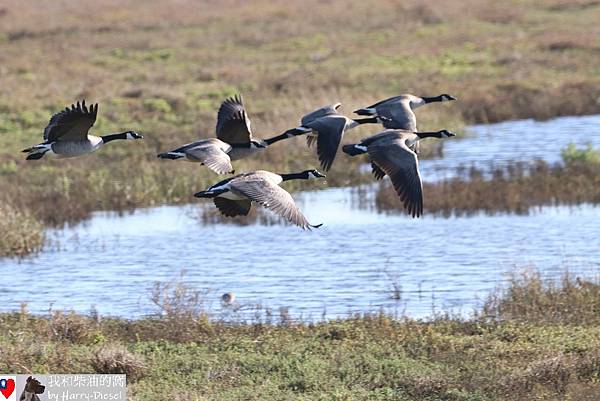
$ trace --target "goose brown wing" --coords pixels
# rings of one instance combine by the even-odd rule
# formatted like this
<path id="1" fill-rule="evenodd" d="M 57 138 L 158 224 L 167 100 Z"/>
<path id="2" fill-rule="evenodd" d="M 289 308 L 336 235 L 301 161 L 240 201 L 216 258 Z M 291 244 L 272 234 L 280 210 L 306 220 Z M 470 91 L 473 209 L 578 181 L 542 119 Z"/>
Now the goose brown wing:
<path id="1" fill-rule="evenodd" d="M 384 141 L 370 145 L 368 151 L 371 161 L 375 164 L 389 176 L 395 189 L 408 213 L 414 217 L 418 217 L 422 214 L 423 208 L 422 183 L 418 167 L 418 160 L 416 154 L 408 148 L 404 139 L 399 138 L 391 141 Z"/>
<path id="2" fill-rule="evenodd" d="M 312 227 L 296 205 L 291 195 L 285 190 L 269 180 L 256 178 L 257 179 L 244 179 L 231 181 L 230 187 L 233 192 L 237 192 L 251 200 L 271 210 L 282 217 L 304 229 L 309 229 Z"/>
<path id="3" fill-rule="evenodd" d="M 72 104 L 71 107 L 53 115 L 50 120 L 44 131 L 44 140 L 49 142 L 60 141 L 78 141 L 87 139 L 88 131 L 92 127 L 96 120 L 98 108 L 98 104 L 93 104 L 87 108 L 85 100 L 76 104 Z"/>
<path id="4" fill-rule="evenodd" d="M 417 131 L 416 123 L 416 119 L 413 112 L 408 105 L 402 102 L 394 102 L 396 103 L 387 104 L 382 106 L 377 109 L 379 117 L 381 117 L 383 126 L 389 129 L 399 129 L 411 131 Z"/>
<path id="5" fill-rule="evenodd" d="M 232 200 L 220 197 L 214 197 L 213 200 L 215 205 L 219 210 L 222 214 L 228 217 L 234 217 L 240 215 L 246 215 L 249 213 L 251 206 L 251 201 L 243 199 L 244 200 Z"/>
<path id="6" fill-rule="evenodd" d="M 341 105 L 341 103 L 336 103 L 334 104 L 328 105 L 317 109 L 303 116 L 301 120 L 301 125 L 304 126 L 317 119 L 325 116 L 337 114 L 337 110 Z"/>
<path id="7" fill-rule="evenodd" d="M 217 138 L 230 144 L 248 144 L 252 138 L 251 128 L 250 127 L 251 123 L 244 107 L 241 95 L 236 95 L 225 100 L 221 105 L 218 112 L 216 131 Z"/>
<path id="8" fill-rule="evenodd" d="M 335 157 L 344 132 L 347 121 L 345 117 L 341 115 L 330 115 L 318 119 L 307 124 L 306 126 L 317 132 L 317 154 L 322 168 L 326 171 L 330 169 Z M 307 141 L 310 147 L 312 140 Z"/>
<path id="9" fill-rule="evenodd" d="M 225 174 L 233 172 L 233 169 L 229 155 L 216 145 L 212 144 L 204 144 L 186 149 L 185 153 L 191 158 L 199 161 L 214 171 L 219 174 Z"/>
<path id="10" fill-rule="evenodd" d="M 387 103 L 392 103 L 401 100 L 403 97 L 403 95 L 398 95 L 400 96 L 396 96 L 385 99 L 378 102 L 367 107 L 368 108 L 378 108 L 383 105 Z"/>

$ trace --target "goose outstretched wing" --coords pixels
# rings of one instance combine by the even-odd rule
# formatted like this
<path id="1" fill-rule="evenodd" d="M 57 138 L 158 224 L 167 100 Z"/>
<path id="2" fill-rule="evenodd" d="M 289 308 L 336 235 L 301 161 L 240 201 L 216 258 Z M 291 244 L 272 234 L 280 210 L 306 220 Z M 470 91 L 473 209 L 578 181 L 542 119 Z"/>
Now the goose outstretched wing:
<path id="1" fill-rule="evenodd" d="M 236 95 L 225 100 L 221 105 L 218 112 L 216 131 L 217 138 L 229 144 L 247 144 L 252 140 L 251 123 L 244 107 L 241 95 Z"/>
<path id="2" fill-rule="evenodd" d="M 381 145 L 376 142 L 368 146 L 368 152 L 372 162 L 387 174 L 390 178 L 395 189 L 408 213 L 414 217 L 419 217 L 423 211 L 422 181 L 419 173 L 417 156 L 406 144 L 405 139 L 399 138 L 391 141 L 382 141 Z"/>
<path id="3" fill-rule="evenodd" d="M 338 114 L 336 115 L 330 115 L 322 117 L 307 124 L 306 126 L 317 132 L 317 154 L 322 168 L 326 171 L 330 169 L 334 160 L 346 127 L 347 121 L 346 117 Z M 308 142 L 310 147 L 312 140 Z"/>
<path id="4" fill-rule="evenodd" d="M 62 111 L 53 115 L 44 131 L 44 140 L 49 142 L 60 141 L 73 141 L 86 140 L 90 128 L 92 127 L 96 120 L 98 108 L 98 104 L 93 104 L 88 108 L 84 100 L 80 103 L 72 104 L 70 108 L 66 108 Z"/>
<path id="5" fill-rule="evenodd" d="M 325 116 L 338 114 L 337 110 L 341 105 L 341 103 L 333 103 L 335 104 L 328 105 L 317 109 L 303 116 L 301 120 L 301 125 L 304 126 L 309 123 L 317 119 Z"/>
<path id="6" fill-rule="evenodd" d="M 230 184 L 231 191 L 238 193 L 259 204 L 271 210 L 282 217 L 304 229 L 309 229 L 312 227 L 295 203 L 291 195 L 281 187 L 267 179 L 255 178 L 250 179 L 245 178 L 238 180 L 232 180 Z"/>
<path id="7" fill-rule="evenodd" d="M 233 169 L 229 155 L 220 148 L 211 143 L 194 146 L 185 149 L 185 152 L 190 158 L 195 159 L 202 163 L 215 172 L 219 174 L 225 174 L 232 173 Z"/>

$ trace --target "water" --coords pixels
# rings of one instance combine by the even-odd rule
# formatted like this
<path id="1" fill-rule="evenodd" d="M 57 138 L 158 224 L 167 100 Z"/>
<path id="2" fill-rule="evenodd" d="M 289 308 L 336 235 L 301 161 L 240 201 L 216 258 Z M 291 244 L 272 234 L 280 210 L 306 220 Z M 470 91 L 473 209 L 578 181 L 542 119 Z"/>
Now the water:
<path id="1" fill-rule="evenodd" d="M 476 125 L 468 128 L 469 138 L 460 140 L 444 140 L 444 159 L 424 160 L 420 161 L 420 169 L 424 180 L 429 181 L 453 176 L 459 166 L 473 166 L 487 171 L 490 167 L 501 167 L 515 161 L 531 162 L 536 159 L 542 159 L 550 163 L 561 161 L 561 152 L 570 142 L 580 147 L 591 144 L 596 148 L 600 148 L 600 115 L 578 117 L 563 117 L 542 122 L 537 122 L 533 120 L 520 120 L 487 125 Z"/>
<path id="2" fill-rule="evenodd" d="M 257 304 L 274 309 L 289 307 L 292 316 L 316 319 L 344 316 L 351 312 L 385 311 L 424 318 L 439 310 L 467 314 L 493 289 L 501 284 L 515 267 L 536 267 L 547 277 L 558 277 L 566 267 L 575 274 L 594 276 L 600 272 L 597 251 L 600 247 L 600 211 L 592 206 L 540 208 L 529 215 L 476 216 L 444 219 L 427 216 L 418 220 L 401 215 L 384 215 L 356 206 L 349 189 L 330 189 L 296 195 L 305 214 L 312 223 L 326 223 L 322 228 L 309 233 L 287 225 L 263 226 L 259 225 L 203 224 L 199 223 L 197 206 L 151 208 L 120 217 L 113 213 L 95 213 L 92 219 L 73 228 L 50 233 L 59 245 L 24 260 L 4 259 L 0 261 L 0 272 L 8 279 L 0 280 L 0 311 L 17 310 L 21 302 L 27 302 L 30 311 L 43 314 L 49 307 L 87 312 L 92 305 L 102 314 L 135 317 L 158 311 L 149 300 L 149 291 L 155 281 L 168 282 L 185 270 L 184 282 L 204 291 L 208 306 L 216 316 L 229 316 L 219 302 L 220 293 L 235 292 L 242 315 Z M 542 158 L 551 162 L 559 159 L 561 149 L 570 141 L 600 145 L 600 116 L 555 119 L 547 122 L 519 121 L 472 128 L 473 137 L 459 141 L 447 140 L 444 160 L 423 161 L 423 176 L 450 169 L 462 163 L 484 166 L 492 161 L 497 165 L 508 160 Z M 393 300 L 393 283 L 401 287 L 401 300 Z M 549 136 L 553 140 L 538 143 Z"/>

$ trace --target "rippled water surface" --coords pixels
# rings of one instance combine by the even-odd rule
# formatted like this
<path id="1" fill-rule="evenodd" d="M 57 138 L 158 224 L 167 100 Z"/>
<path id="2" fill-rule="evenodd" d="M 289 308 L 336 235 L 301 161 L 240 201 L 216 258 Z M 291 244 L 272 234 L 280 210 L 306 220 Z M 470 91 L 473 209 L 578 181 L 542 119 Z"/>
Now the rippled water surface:
<path id="1" fill-rule="evenodd" d="M 567 267 L 576 274 L 595 275 L 599 273 L 600 211 L 592 206 L 543 208 L 524 216 L 511 215 L 413 219 L 400 215 L 389 216 L 356 206 L 350 189 L 330 189 L 295 195 L 310 222 L 326 224 L 309 234 L 289 225 L 261 225 L 203 224 L 198 221 L 198 206 L 164 207 L 142 210 L 121 217 L 111 213 L 96 213 L 90 221 L 69 229 L 49 233 L 58 245 L 48 247 L 44 252 L 23 261 L 0 259 L 0 269 L 5 279 L 0 281 L 0 310 L 13 310 L 26 301 L 30 310 L 41 314 L 50 306 L 88 312 L 92 304 L 102 314 L 134 317 L 157 311 L 149 300 L 149 290 L 156 281 L 170 281 L 185 269 L 184 281 L 199 289 L 207 290 L 206 299 L 215 314 L 222 313 L 218 300 L 221 292 L 234 291 L 239 306 L 261 305 L 274 309 L 288 306 L 293 316 L 317 319 L 382 309 L 418 317 L 428 316 L 434 311 L 470 312 L 490 290 L 502 283 L 515 266 L 534 266 L 548 276 L 557 276 Z M 422 162 L 423 176 L 449 170 L 462 163 L 482 166 L 538 158 L 553 161 L 560 160 L 560 150 L 570 142 L 600 144 L 600 116 L 557 119 L 545 122 L 519 121 L 471 128 L 472 138 L 446 142 L 444 159 Z M 401 301 L 392 299 L 392 282 L 401 288 Z"/>

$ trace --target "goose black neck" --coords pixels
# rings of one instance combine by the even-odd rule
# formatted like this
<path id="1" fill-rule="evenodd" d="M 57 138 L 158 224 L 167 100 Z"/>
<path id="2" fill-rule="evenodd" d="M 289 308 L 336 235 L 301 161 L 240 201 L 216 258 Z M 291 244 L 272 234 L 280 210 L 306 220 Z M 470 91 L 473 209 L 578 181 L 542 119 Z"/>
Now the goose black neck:
<path id="1" fill-rule="evenodd" d="M 293 173 L 283 174 L 279 174 L 282 178 L 283 181 L 285 181 L 297 179 L 308 179 L 308 173 L 306 172 L 302 172 L 300 173 Z"/>
<path id="2" fill-rule="evenodd" d="M 354 119 L 353 121 L 358 124 L 376 123 L 380 123 L 379 122 L 377 117 L 370 117 L 372 118 Z"/>
<path id="3" fill-rule="evenodd" d="M 444 101 L 442 95 L 438 95 L 440 96 L 432 97 L 421 97 L 425 103 L 440 102 Z"/>
<path id="4" fill-rule="evenodd" d="M 103 142 L 106 143 L 115 140 L 120 140 L 118 139 L 126 140 L 127 138 L 127 132 L 123 132 L 123 133 L 114 134 L 103 136 L 101 137 Z"/>
<path id="5" fill-rule="evenodd" d="M 442 138 L 442 134 L 439 132 L 416 132 L 417 136 L 421 139 L 430 137 L 441 138 Z"/>
<path id="6" fill-rule="evenodd" d="M 264 139 L 264 142 L 268 145 L 270 145 L 274 143 L 290 137 L 295 136 L 287 131 L 277 136 L 270 138 Z"/>

